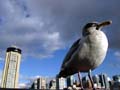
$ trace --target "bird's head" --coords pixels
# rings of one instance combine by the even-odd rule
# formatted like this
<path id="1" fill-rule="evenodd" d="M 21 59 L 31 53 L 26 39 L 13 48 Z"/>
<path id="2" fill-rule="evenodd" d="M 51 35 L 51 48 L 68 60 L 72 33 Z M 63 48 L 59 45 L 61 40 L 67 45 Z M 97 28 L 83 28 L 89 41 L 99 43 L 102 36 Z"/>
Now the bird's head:
<path id="1" fill-rule="evenodd" d="M 84 26 L 82 34 L 84 36 L 86 36 L 90 34 L 96 30 L 101 30 L 102 27 L 109 25 L 113 22 L 111 21 L 105 21 L 101 23 L 95 22 L 89 23 Z"/>

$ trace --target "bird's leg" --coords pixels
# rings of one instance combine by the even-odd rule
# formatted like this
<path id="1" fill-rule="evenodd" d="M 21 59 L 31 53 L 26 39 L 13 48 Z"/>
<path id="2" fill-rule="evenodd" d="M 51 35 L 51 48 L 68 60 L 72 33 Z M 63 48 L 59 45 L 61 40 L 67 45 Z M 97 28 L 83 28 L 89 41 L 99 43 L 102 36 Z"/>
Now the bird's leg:
<path id="1" fill-rule="evenodd" d="M 89 78 L 92 86 L 93 90 L 95 90 L 94 85 L 93 78 L 92 80 L 91 70 L 89 70 L 88 75 Z"/>
<path id="2" fill-rule="evenodd" d="M 83 87 L 82 80 L 80 72 L 78 72 L 78 77 L 81 89 L 82 90 L 83 90 Z"/>

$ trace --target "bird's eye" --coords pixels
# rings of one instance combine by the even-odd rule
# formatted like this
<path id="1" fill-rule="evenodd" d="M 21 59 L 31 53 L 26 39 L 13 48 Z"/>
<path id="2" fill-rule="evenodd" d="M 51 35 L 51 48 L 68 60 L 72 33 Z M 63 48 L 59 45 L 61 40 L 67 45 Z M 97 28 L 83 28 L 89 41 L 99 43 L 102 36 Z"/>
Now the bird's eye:
<path id="1" fill-rule="evenodd" d="M 96 27 L 97 25 L 96 24 L 92 24 L 92 27 Z"/>
<path id="2" fill-rule="evenodd" d="M 83 29 L 83 30 L 87 29 L 91 27 L 97 27 L 97 23 L 89 23 L 87 24 L 86 24 L 84 28 Z"/>

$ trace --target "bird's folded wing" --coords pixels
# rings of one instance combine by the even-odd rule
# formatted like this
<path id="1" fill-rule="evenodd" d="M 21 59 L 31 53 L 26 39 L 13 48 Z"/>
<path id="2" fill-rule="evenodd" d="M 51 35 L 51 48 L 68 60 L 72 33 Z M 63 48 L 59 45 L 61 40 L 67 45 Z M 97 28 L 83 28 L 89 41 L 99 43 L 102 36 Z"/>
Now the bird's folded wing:
<path id="1" fill-rule="evenodd" d="M 67 63 L 70 59 L 73 54 L 77 49 L 79 46 L 80 39 L 76 40 L 78 41 L 75 41 L 71 47 L 66 55 L 62 64 L 61 68 L 64 68 L 65 63 Z"/>

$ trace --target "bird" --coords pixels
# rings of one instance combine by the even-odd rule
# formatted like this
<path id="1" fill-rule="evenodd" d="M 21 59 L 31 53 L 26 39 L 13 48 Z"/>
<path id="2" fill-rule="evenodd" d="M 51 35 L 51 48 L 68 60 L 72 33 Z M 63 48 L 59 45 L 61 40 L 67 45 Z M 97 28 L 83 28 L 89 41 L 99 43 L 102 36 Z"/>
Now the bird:
<path id="1" fill-rule="evenodd" d="M 82 30 L 82 37 L 75 41 L 69 50 L 65 57 L 61 66 L 61 68 L 59 74 L 57 76 L 58 78 L 62 77 L 66 78 L 66 77 L 77 73 L 84 72 L 88 72 L 88 75 L 92 84 L 92 88 L 93 86 L 94 88 L 93 83 L 91 76 L 91 71 L 98 67 L 100 65 L 101 65 L 104 60 L 107 53 L 108 45 L 108 40 L 106 34 L 101 30 L 102 28 L 103 27 L 111 24 L 113 22 L 110 20 L 105 21 L 100 23 L 98 22 L 90 22 L 85 25 Z"/>

